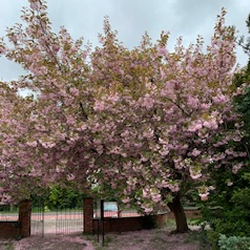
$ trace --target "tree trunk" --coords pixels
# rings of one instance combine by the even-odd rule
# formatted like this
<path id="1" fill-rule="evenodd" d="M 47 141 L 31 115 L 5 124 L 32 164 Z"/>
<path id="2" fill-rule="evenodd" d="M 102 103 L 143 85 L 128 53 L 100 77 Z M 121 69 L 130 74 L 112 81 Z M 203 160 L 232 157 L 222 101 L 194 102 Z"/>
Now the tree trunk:
<path id="1" fill-rule="evenodd" d="M 169 209 L 173 212 L 175 219 L 176 224 L 176 228 L 175 232 L 178 233 L 184 233 L 190 230 L 188 228 L 186 216 L 182 205 L 180 199 L 181 198 L 177 195 L 170 204 L 169 202 L 168 205 Z"/>

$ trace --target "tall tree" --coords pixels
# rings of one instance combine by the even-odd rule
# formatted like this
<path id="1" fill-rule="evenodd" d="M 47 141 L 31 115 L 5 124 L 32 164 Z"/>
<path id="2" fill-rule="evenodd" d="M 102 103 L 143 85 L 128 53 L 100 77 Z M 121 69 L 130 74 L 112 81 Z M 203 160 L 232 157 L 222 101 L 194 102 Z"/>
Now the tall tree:
<path id="1" fill-rule="evenodd" d="M 240 142 L 235 142 L 236 147 L 244 149 L 247 153 L 245 158 L 240 160 L 240 161 L 232 170 L 228 169 L 218 169 L 219 173 L 213 173 L 212 178 L 216 188 L 211 195 L 211 199 L 204 205 L 204 212 L 203 216 L 206 221 L 209 221 L 212 229 L 209 233 L 213 235 L 212 240 L 217 246 L 220 233 L 229 236 L 248 236 L 250 231 L 249 212 L 250 203 L 249 200 L 249 192 L 250 170 L 249 166 L 250 158 L 250 148 L 249 146 L 250 132 L 249 128 L 250 124 L 250 90 L 249 86 L 250 82 L 250 62 L 246 66 L 236 71 L 233 80 L 235 87 L 241 87 L 239 92 L 235 95 L 234 102 L 235 108 L 239 116 L 239 120 L 242 125 L 241 128 L 242 138 Z M 249 38 L 245 40 L 242 36 L 238 42 L 249 56 L 249 48 L 250 42 Z M 214 216 L 214 212 L 208 208 L 214 207 L 221 207 L 220 216 Z M 250 33 L 250 14 L 246 22 Z M 244 160 L 244 168 L 242 168 L 242 160 Z"/>
<path id="2" fill-rule="evenodd" d="M 161 206 L 168 206 L 175 216 L 177 224 L 177 232 L 186 232 L 188 228 L 181 200 L 190 190 L 197 189 L 202 199 L 206 199 L 213 187 L 205 185 L 211 172 L 219 168 L 235 168 L 234 160 L 245 156 L 245 152 L 239 152 L 232 142 L 241 139 L 237 117 L 232 104 L 232 97 L 235 90 L 232 86 L 233 69 L 235 64 L 234 41 L 234 28 L 224 26 L 225 11 L 218 17 L 211 44 L 204 53 L 202 37 L 198 37 L 196 44 L 184 49 L 181 37 L 172 53 L 167 50 L 168 33 L 162 33 L 159 40 L 154 45 L 146 33 L 140 45 L 130 51 L 119 42 L 107 19 L 104 22 L 104 35 L 99 35 L 101 46 L 91 51 L 90 46 L 82 50 L 83 40 L 74 41 L 64 27 L 56 34 L 52 32 L 45 2 L 40 0 L 30 0 L 30 8 L 23 10 L 22 18 L 26 26 L 17 25 L 7 31 L 7 35 L 13 46 L 9 48 L 2 43 L 0 47 L 7 58 L 21 64 L 29 73 L 11 84 L 16 88 L 29 88 L 37 93 L 37 97 L 27 107 L 26 129 L 18 153 L 26 157 L 19 162 L 27 176 L 40 174 L 43 185 L 55 182 L 60 183 L 70 180 L 83 190 L 90 190 L 92 185 L 107 186 L 115 190 L 117 195 L 126 203 L 136 203 L 147 213 L 151 213 Z"/>

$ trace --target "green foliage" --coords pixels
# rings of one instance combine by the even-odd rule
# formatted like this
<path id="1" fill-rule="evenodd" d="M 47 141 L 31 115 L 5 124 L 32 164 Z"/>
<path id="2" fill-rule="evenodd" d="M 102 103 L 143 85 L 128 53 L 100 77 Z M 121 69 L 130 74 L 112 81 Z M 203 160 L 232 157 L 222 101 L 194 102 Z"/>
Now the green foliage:
<path id="1" fill-rule="evenodd" d="M 249 130 L 250 121 L 249 117 L 250 117 L 250 71 L 250 62 L 249 60 L 247 67 L 240 72 L 235 75 L 234 80 L 234 86 L 239 87 L 245 84 L 244 91 L 240 94 L 235 97 L 235 105 L 236 109 L 241 115 L 242 120 L 244 123 L 244 128 L 245 130 L 248 134 L 247 138 L 249 139 L 249 135 L 250 129 Z"/>
<path id="2" fill-rule="evenodd" d="M 62 188 L 58 186 L 54 186 L 51 190 L 47 200 L 45 200 L 45 206 L 47 206 L 50 210 L 66 208 L 71 209 L 75 208 L 82 207 L 82 196 L 78 191 L 77 193 L 74 189 L 68 188 Z"/>
<path id="3" fill-rule="evenodd" d="M 238 43 L 243 49 L 246 54 L 250 55 L 250 37 L 245 38 L 244 36 L 241 36 L 239 40 L 237 41 Z M 250 32 L 250 14 L 249 14 L 247 19 L 246 22 L 248 29 L 249 34 Z"/>
<path id="4" fill-rule="evenodd" d="M 237 145 L 237 148 L 244 147 L 248 154 L 244 161 L 244 167 L 236 174 L 232 173 L 231 169 L 225 168 L 220 168 L 216 173 L 211 176 L 214 182 L 212 184 L 217 188 L 211 194 L 208 202 L 205 203 L 202 210 L 204 219 L 208 222 L 212 230 L 208 232 L 208 237 L 215 250 L 221 233 L 222 234 L 228 236 L 235 236 L 242 237 L 250 234 L 250 223 L 249 219 L 250 215 L 250 194 L 249 190 L 250 178 L 250 167 L 249 158 L 250 146 L 249 144 L 250 138 L 250 66 L 250 60 L 247 66 L 235 75 L 234 82 L 235 88 L 243 86 L 244 91 L 235 97 L 234 101 L 236 109 L 240 115 L 240 123 L 242 122 L 243 126 L 240 130 L 244 137 L 240 144 L 236 144 L 238 142 L 232 142 Z M 250 14 L 249 16 L 247 25 L 249 26 Z M 214 210 L 210 208 L 216 208 Z"/>
<path id="5" fill-rule="evenodd" d="M 231 142 L 238 146 L 236 148 L 244 147 L 248 154 L 244 160 L 244 167 L 241 168 L 237 174 L 232 173 L 231 169 L 225 168 L 220 168 L 216 173 L 211 176 L 214 182 L 212 184 L 217 188 L 211 194 L 209 200 L 203 206 L 202 212 L 204 220 L 208 222 L 212 230 L 207 231 L 207 237 L 211 245 L 213 250 L 219 249 L 219 245 L 221 250 L 225 249 L 229 250 L 234 249 L 250 249 L 248 245 L 244 245 L 247 241 L 245 237 L 250 235 L 250 190 L 249 186 L 250 182 L 250 143 L 250 90 L 250 59 L 248 65 L 235 75 L 234 82 L 235 88 L 242 87 L 243 91 L 235 97 L 234 101 L 236 110 L 240 116 L 240 119 L 239 123 L 243 125 L 241 128 L 241 133 L 244 137 L 240 144 L 235 144 L 238 142 Z M 242 39 L 240 44 L 250 56 L 249 49 L 250 44 L 249 39 L 245 45 Z M 248 28 L 250 33 L 250 14 L 247 21 Z"/>
<path id="6" fill-rule="evenodd" d="M 203 217 L 209 224 L 212 230 L 207 231 L 207 238 L 213 250 L 218 250 L 218 242 L 219 242 L 221 249 L 228 249 L 226 250 L 235 249 L 249 249 L 243 243 L 245 242 L 243 239 L 242 247 L 240 242 L 241 237 L 250 236 L 250 190 L 249 186 L 250 182 L 249 146 L 250 136 L 250 83 L 250 61 L 247 67 L 240 73 L 235 76 L 234 84 L 237 86 L 241 86 L 242 84 L 246 84 L 246 86 L 243 93 L 235 98 L 235 107 L 241 116 L 241 120 L 244 125 L 241 131 L 244 136 L 244 138 L 238 147 L 244 147 L 248 153 L 248 155 L 245 159 L 245 166 L 236 174 L 232 173 L 231 169 L 223 168 L 218 169 L 216 173 L 212 173 L 212 178 L 214 182 L 212 184 L 217 188 L 211 194 L 209 200 L 204 204 L 202 209 Z"/>
<path id="7" fill-rule="evenodd" d="M 55 185 L 48 190 L 47 191 L 45 195 L 39 196 L 34 195 L 31 197 L 32 201 L 32 206 L 35 208 L 44 207 L 48 210 L 67 209 L 69 209 L 82 208 L 83 204 L 83 195 L 72 188 L 68 187 L 68 188 L 57 186 L 59 185 Z"/>
<path id="8" fill-rule="evenodd" d="M 208 239 L 207 235 L 207 231 L 202 228 L 201 229 L 197 231 L 197 230 L 189 232 L 188 236 L 187 237 L 186 242 L 199 242 L 199 250 L 211 250 L 213 249 L 209 240 Z"/>
<path id="9" fill-rule="evenodd" d="M 216 179 L 217 188 L 215 192 L 211 196 L 209 201 L 204 205 L 202 209 L 203 217 L 210 225 L 210 226 L 214 232 L 213 240 L 214 238 L 218 239 L 219 234 L 224 234 L 228 236 L 246 236 L 250 234 L 250 223 L 249 219 L 250 215 L 250 193 L 249 186 L 250 182 L 248 178 L 250 172 L 248 167 L 245 167 L 245 169 L 240 171 L 240 172 L 237 176 L 232 174 L 225 173 L 225 175 L 221 174 L 221 178 Z M 224 185 L 228 178 L 232 181 L 233 185 L 231 186 Z M 211 209 L 212 206 L 215 209 Z"/>
<path id="10" fill-rule="evenodd" d="M 206 233 L 206 237 L 209 243 L 211 249 L 213 250 L 217 250 L 219 249 L 218 246 L 219 235 L 216 231 L 212 230 L 208 230 Z"/>
<path id="11" fill-rule="evenodd" d="M 0 212 L 11 212 L 15 213 L 18 212 L 18 205 L 9 204 L 7 205 L 1 205 L 0 208 Z"/>
<path id="12" fill-rule="evenodd" d="M 218 243 L 220 248 L 218 249 L 223 250 L 249 250 L 250 248 L 250 237 L 237 237 L 235 236 L 227 237 L 224 235 L 220 235 Z"/>

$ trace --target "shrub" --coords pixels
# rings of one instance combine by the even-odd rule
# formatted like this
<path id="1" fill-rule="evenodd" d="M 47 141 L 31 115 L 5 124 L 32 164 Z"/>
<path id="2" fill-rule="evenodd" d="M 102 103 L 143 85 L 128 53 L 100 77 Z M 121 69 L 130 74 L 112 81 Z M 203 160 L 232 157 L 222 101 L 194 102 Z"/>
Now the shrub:
<path id="1" fill-rule="evenodd" d="M 224 235 L 221 234 L 219 238 L 218 245 L 219 243 L 220 250 L 250 250 L 250 237 L 242 237 L 232 236 L 228 237 Z"/>

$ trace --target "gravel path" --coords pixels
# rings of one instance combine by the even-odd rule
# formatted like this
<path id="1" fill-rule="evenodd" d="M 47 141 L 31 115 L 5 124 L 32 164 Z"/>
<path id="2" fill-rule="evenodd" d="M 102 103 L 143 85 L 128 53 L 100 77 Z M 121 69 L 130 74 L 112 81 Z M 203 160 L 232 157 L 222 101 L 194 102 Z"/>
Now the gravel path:
<path id="1" fill-rule="evenodd" d="M 105 235 L 105 245 L 103 248 L 100 243 L 96 243 L 96 237 L 92 236 L 74 235 L 46 235 L 45 238 L 34 236 L 16 241 L 0 240 L 0 250 L 95 250 L 99 249 L 106 250 L 198 250 L 199 246 L 198 242 L 188 240 L 188 234 L 179 234 L 173 235 L 169 234 L 169 229 L 163 228 L 164 229 L 145 230 L 123 233 L 110 233 Z"/>
<path id="2" fill-rule="evenodd" d="M 95 249 L 90 241 L 88 241 L 81 236 L 72 236 L 59 235 L 55 236 L 47 236 L 43 238 L 41 237 L 35 237 L 35 236 L 23 239 L 17 242 L 16 242 L 14 250 L 95 250 Z"/>
<path id="3" fill-rule="evenodd" d="M 199 246 L 198 242 L 190 242 L 187 240 L 188 234 L 169 234 L 169 230 L 163 229 L 156 229 L 154 230 L 144 230 L 131 233 L 131 232 L 127 233 L 117 234 L 107 234 L 105 240 L 106 240 L 105 247 L 101 248 L 104 250 L 198 250 Z"/>

